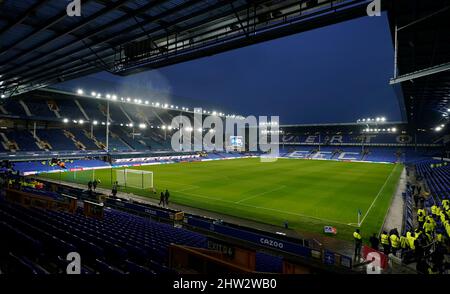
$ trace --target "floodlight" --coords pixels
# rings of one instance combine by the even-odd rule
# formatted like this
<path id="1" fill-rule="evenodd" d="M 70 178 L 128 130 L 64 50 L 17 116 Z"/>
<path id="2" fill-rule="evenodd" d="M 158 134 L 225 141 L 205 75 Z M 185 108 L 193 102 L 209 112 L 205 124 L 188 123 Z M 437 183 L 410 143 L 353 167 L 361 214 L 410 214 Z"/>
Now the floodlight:
<path id="1" fill-rule="evenodd" d="M 77 92 L 78 95 L 83 95 L 84 93 L 85 92 L 81 89 L 78 89 Z"/>
<path id="2" fill-rule="evenodd" d="M 105 122 L 100 123 L 103 125 L 105 125 Z"/>
<path id="3" fill-rule="evenodd" d="M 1 96 L 2 99 L 6 97 L 3 93 Z"/>
<path id="4" fill-rule="evenodd" d="M 145 101 L 145 104 L 148 105 L 149 103 L 149 101 Z"/>
<path id="5" fill-rule="evenodd" d="M 384 122 L 386 121 L 386 118 L 385 117 L 381 117 L 381 121 Z"/>
<path id="6" fill-rule="evenodd" d="M 158 107 L 160 106 L 160 103 L 158 102 L 156 102 L 155 106 Z"/>
<path id="7" fill-rule="evenodd" d="M 126 100 L 128 102 L 132 101 L 131 100 L 131 98 L 127 97 Z"/>
<path id="8" fill-rule="evenodd" d="M 171 107 L 173 110 L 174 106 L 175 105 L 170 105 L 170 109 Z"/>
<path id="9" fill-rule="evenodd" d="M 166 126 L 164 125 L 161 127 L 164 131 L 166 128 Z"/>
<path id="10" fill-rule="evenodd" d="M 377 116 L 376 121 L 379 122 L 380 120 L 379 116 L 378 118 Z"/>
<path id="11" fill-rule="evenodd" d="M 391 132 L 396 132 L 398 130 L 395 128 L 390 129 L 393 131 Z"/>
<path id="12" fill-rule="evenodd" d="M 202 132 L 203 131 L 202 128 L 198 128 L 197 130 L 198 132 Z"/>
<path id="13" fill-rule="evenodd" d="M 97 98 L 101 98 L 102 96 L 99 92 L 97 95 Z"/>
<path id="14" fill-rule="evenodd" d="M 169 130 L 173 129 L 171 128 L 173 127 L 169 125 L 167 128 Z"/>
<path id="15" fill-rule="evenodd" d="M 214 129 L 210 129 L 209 131 L 210 133 L 214 133 L 215 132 Z"/>
<path id="16" fill-rule="evenodd" d="M 68 123 L 69 121 L 69 119 L 65 118 L 63 120 L 64 123 Z"/>
<path id="17" fill-rule="evenodd" d="M 119 125 L 123 127 L 123 123 L 122 123 Z"/>
<path id="18" fill-rule="evenodd" d="M 213 110 L 212 115 L 217 115 L 217 113 L 218 112 L 214 111 Z"/>
<path id="19" fill-rule="evenodd" d="M 111 95 L 110 94 L 106 94 L 106 98 L 109 99 L 111 98 Z"/>
<path id="20" fill-rule="evenodd" d="M 73 123 L 77 124 L 79 122 L 77 120 L 73 120 Z"/>
<path id="21" fill-rule="evenodd" d="M 129 127 L 133 127 L 133 123 L 131 123 L 130 122 Z"/>
<path id="22" fill-rule="evenodd" d="M 443 124 L 441 124 L 440 127 L 443 128 L 446 126 Z"/>
<path id="23" fill-rule="evenodd" d="M 91 96 L 95 96 L 94 97 L 98 94 L 95 92 L 91 92 Z"/>
<path id="24" fill-rule="evenodd" d="M 93 123 L 93 125 L 97 125 L 98 123 L 98 121 L 94 120 Z"/>
<path id="25" fill-rule="evenodd" d="M 140 129 L 145 129 L 146 127 L 147 126 L 143 123 L 139 124 L 139 126 Z"/>
<path id="26" fill-rule="evenodd" d="M 440 131 L 443 129 L 439 126 L 435 128 L 435 131 L 439 132 Z"/>
<path id="27" fill-rule="evenodd" d="M 112 95 L 111 99 L 112 97 L 112 100 L 117 100 L 117 96 L 116 95 Z"/>

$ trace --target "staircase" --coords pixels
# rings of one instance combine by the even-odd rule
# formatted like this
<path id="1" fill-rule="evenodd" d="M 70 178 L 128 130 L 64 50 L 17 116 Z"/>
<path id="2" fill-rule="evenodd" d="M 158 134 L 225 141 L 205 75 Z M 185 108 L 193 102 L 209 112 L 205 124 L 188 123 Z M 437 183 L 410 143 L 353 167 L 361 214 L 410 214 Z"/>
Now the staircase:
<path id="1" fill-rule="evenodd" d="M 33 136 L 36 141 L 36 145 L 42 150 L 48 151 L 53 149 L 49 142 L 42 140 L 36 135 L 31 131 L 30 132 L 32 136 Z"/>
<path id="2" fill-rule="evenodd" d="M 102 142 L 98 140 L 96 140 L 98 139 L 94 136 L 91 137 L 91 135 L 88 131 L 84 130 L 83 131 L 84 135 L 89 138 L 93 140 L 96 146 L 101 149 L 105 149 L 106 147 L 106 145 Z"/>
<path id="3" fill-rule="evenodd" d="M 77 140 L 73 134 L 67 130 L 63 130 L 64 135 L 73 142 L 76 147 L 80 150 L 86 150 L 86 148 L 84 144 Z"/>
<path id="4" fill-rule="evenodd" d="M 20 150 L 18 145 L 16 142 L 12 141 L 9 140 L 4 133 L 0 133 L 0 137 L 4 140 L 1 142 L 5 150 L 9 150 L 11 152 L 15 152 Z"/>

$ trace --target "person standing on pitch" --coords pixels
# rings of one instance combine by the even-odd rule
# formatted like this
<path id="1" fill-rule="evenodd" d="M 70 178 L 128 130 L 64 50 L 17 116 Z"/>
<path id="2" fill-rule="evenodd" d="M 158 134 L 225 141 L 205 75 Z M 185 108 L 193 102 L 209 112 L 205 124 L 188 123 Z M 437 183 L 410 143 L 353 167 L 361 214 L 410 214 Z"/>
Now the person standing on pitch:
<path id="1" fill-rule="evenodd" d="M 165 196 L 163 192 L 161 192 L 160 197 L 160 201 L 159 203 L 160 207 L 162 204 L 164 207 L 165 203 Z"/>
<path id="2" fill-rule="evenodd" d="M 167 206 L 169 203 L 169 197 L 170 195 L 168 190 L 166 189 L 164 196 L 164 201 Z"/>
<path id="3" fill-rule="evenodd" d="M 112 196 L 115 197 L 116 197 L 118 190 L 118 183 L 117 181 L 115 182 L 114 183 L 112 187 Z"/>
<path id="4" fill-rule="evenodd" d="M 98 183 L 97 179 L 94 179 L 93 184 L 93 189 L 95 192 Z"/>
<path id="5" fill-rule="evenodd" d="M 92 191 L 92 187 L 93 185 L 92 181 L 89 181 L 88 184 L 88 190 L 91 191 Z"/>
<path id="6" fill-rule="evenodd" d="M 356 260 L 360 258 L 362 243 L 362 239 L 359 228 L 358 230 L 357 228 L 353 234 L 355 245 L 355 254 L 354 259 Z"/>

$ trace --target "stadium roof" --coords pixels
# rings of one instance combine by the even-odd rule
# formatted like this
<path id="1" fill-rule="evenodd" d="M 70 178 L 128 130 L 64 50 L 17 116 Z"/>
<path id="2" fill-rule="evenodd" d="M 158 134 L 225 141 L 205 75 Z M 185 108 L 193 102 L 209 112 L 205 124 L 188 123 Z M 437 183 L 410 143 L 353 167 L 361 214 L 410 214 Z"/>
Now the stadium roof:
<path id="1" fill-rule="evenodd" d="M 401 102 L 405 101 L 403 112 L 408 116 L 406 118 L 411 125 L 417 127 L 431 127 L 448 122 L 450 103 L 450 0 L 442 0 L 424 1 L 418 0 L 401 0 L 396 2 L 389 12 L 389 17 L 394 45 L 397 37 L 398 64 L 397 76 L 391 80 L 391 84 L 400 86 L 404 97 L 400 96 Z"/>
<path id="2" fill-rule="evenodd" d="M 191 0 L 156 0 L 152 1 L 134 0 L 81 0 L 81 16 L 67 17 L 66 8 L 68 1 L 44 0 L 0 0 L 0 93 L 4 98 L 101 71 L 106 71 L 124 75 L 177 63 L 309 30 L 366 15 L 366 9 L 371 0 L 236 0 L 231 1 L 213 0 L 209 1 Z M 391 81 L 397 88 L 404 117 L 415 127 L 428 127 L 442 122 L 450 97 L 450 52 L 448 38 L 450 34 L 450 0 L 404 0 L 390 1 L 384 0 L 381 7 L 388 10 L 394 45 L 397 39 L 398 73 Z"/>
<path id="3" fill-rule="evenodd" d="M 66 9 L 67 1 L 45 0 L 0 1 L 0 36 L 2 41 L 0 46 L 0 91 L 6 97 L 104 70 L 123 75 L 160 67 L 217 53 L 343 21 L 365 15 L 368 0 L 236 0 L 232 1 L 212 0 L 208 1 L 190 0 L 157 0 L 153 1 L 131 0 L 81 0 L 81 17 L 67 16 Z"/>

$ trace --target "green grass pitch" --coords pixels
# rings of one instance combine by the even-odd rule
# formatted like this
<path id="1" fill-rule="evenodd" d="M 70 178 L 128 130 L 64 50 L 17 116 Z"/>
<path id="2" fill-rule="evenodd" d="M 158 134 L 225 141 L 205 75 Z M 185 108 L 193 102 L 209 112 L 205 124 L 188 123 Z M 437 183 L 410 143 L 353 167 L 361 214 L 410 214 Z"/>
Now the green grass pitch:
<path id="1" fill-rule="evenodd" d="M 154 172 L 154 184 L 158 192 L 155 196 L 148 190 L 133 189 L 127 188 L 127 192 L 139 195 L 158 198 L 160 191 L 167 188 L 171 193 L 171 202 L 265 223 L 281 226 L 286 219 L 289 223 L 289 227 L 297 230 L 321 233 L 325 224 L 337 227 L 338 231 L 337 237 L 341 239 L 350 239 L 358 221 L 357 212 L 361 209 L 361 230 L 366 237 L 380 230 L 402 171 L 402 165 L 369 163 L 290 159 L 283 159 L 270 163 L 262 162 L 257 158 L 227 160 L 129 167 L 129 169 L 142 169 Z M 56 173 L 45 175 L 45 177 L 86 184 L 92 177 L 92 171 Z M 110 188 L 111 180 L 115 180 L 115 168 L 95 171 L 95 178 L 102 180 L 99 187 Z"/>

